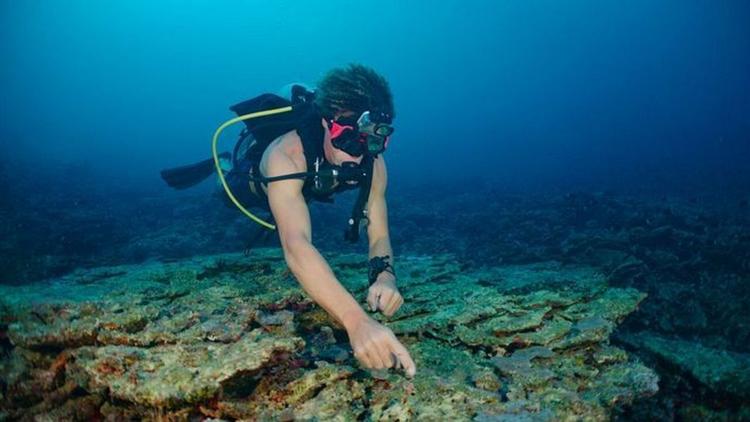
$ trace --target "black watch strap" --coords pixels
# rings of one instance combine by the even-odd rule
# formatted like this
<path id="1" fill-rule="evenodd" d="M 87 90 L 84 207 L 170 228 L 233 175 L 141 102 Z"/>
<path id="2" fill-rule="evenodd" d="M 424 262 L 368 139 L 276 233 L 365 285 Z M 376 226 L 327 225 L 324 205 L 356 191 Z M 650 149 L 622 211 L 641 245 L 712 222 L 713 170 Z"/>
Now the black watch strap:
<path id="1" fill-rule="evenodd" d="M 391 264 L 387 260 L 391 257 L 388 255 L 383 256 L 378 256 L 374 257 L 369 260 L 369 266 L 368 277 L 369 285 L 373 285 L 379 275 L 379 274 L 385 271 L 390 273 L 395 276 L 395 270 Z"/>

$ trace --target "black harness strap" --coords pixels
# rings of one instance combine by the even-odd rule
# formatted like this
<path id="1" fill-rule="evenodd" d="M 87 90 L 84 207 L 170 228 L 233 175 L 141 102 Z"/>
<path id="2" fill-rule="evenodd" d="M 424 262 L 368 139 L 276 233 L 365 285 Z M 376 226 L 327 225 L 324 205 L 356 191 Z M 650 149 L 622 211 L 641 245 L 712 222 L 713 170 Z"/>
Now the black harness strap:
<path id="1" fill-rule="evenodd" d="M 348 226 L 345 232 L 344 238 L 350 242 L 354 243 L 359 240 L 360 223 L 362 219 L 367 219 L 367 214 L 365 207 L 368 200 L 372 182 L 372 176 L 374 164 L 374 157 L 365 154 L 360 164 L 360 168 L 363 173 L 363 177 L 360 182 L 359 193 L 353 208 L 351 217 L 348 221 Z"/>
<path id="2" fill-rule="evenodd" d="M 232 156 L 238 168 L 238 159 L 249 159 L 251 163 L 249 170 L 249 180 L 255 194 L 267 203 L 267 198 L 262 188 L 263 184 L 279 180 L 304 179 L 303 193 L 306 198 L 313 198 L 319 201 L 332 202 L 331 193 L 324 196 L 314 195 L 311 186 L 315 178 L 315 163 L 325 159 L 323 147 L 324 131 L 322 117 L 312 101 L 314 94 L 305 90 L 301 87 L 294 86 L 292 92 L 292 102 L 271 94 L 265 94 L 231 107 L 232 111 L 240 115 L 260 110 L 292 105 L 294 111 L 262 119 L 245 121 L 246 129 L 241 135 L 242 139 L 252 134 L 259 143 L 247 155 L 239 153 L 239 141 Z M 272 141 L 290 130 L 296 130 L 301 139 L 307 166 L 307 172 L 296 173 L 267 178 L 262 176 L 259 168 L 262 155 L 265 149 Z M 359 174 L 351 180 L 358 179 L 357 183 L 353 185 L 342 182 L 336 192 L 359 187 L 359 192 L 351 214 L 344 238 L 353 243 L 358 241 L 361 220 L 367 219 L 366 204 L 368 200 L 372 182 L 372 175 L 375 157 L 366 153 L 356 170 Z"/>

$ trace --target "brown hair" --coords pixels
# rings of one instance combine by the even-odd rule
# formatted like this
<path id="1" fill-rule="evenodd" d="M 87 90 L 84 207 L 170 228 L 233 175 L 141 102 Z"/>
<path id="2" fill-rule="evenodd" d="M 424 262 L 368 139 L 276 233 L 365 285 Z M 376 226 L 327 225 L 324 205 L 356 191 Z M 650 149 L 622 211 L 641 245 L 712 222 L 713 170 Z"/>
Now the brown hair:
<path id="1" fill-rule="evenodd" d="M 343 68 L 336 68 L 328 72 L 317 86 L 315 102 L 324 117 L 329 118 L 340 112 L 352 111 L 357 115 L 369 110 L 374 120 L 390 123 L 395 115 L 392 96 L 389 85 L 385 78 L 370 68 L 360 64 L 351 64 Z"/>

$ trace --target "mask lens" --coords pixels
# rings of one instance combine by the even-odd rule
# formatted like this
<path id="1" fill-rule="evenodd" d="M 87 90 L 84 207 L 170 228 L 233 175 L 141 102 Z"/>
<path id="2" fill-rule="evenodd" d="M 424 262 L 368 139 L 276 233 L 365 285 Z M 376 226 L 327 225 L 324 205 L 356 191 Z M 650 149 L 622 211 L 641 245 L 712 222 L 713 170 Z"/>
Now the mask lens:
<path id="1" fill-rule="evenodd" d="M 394 129 L 392 126 L 384 124 L 378 124 L 374 129 L 374 133 L 379 136 L 383 137 L 387 137 L 391 135 L 393 133 Z"/>

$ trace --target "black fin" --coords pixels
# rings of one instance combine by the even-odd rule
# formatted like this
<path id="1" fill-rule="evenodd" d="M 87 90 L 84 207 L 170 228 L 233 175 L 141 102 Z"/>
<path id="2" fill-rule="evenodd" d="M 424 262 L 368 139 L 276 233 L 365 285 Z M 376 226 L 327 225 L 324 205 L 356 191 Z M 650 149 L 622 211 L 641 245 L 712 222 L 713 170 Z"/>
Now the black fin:
<path id="1" fill-rule="evenodd" d="M 179 190 L 188 188 L 196 185 L 207 178 L 215 172 L 215 164 L 212 158 L 192 164 L 169 169 L 161 170 L 161 176 L 166 183 L 171 187 Z M 225 152 L 219 155 L 220 158 L 229 159 L 232 154 Z"/>

